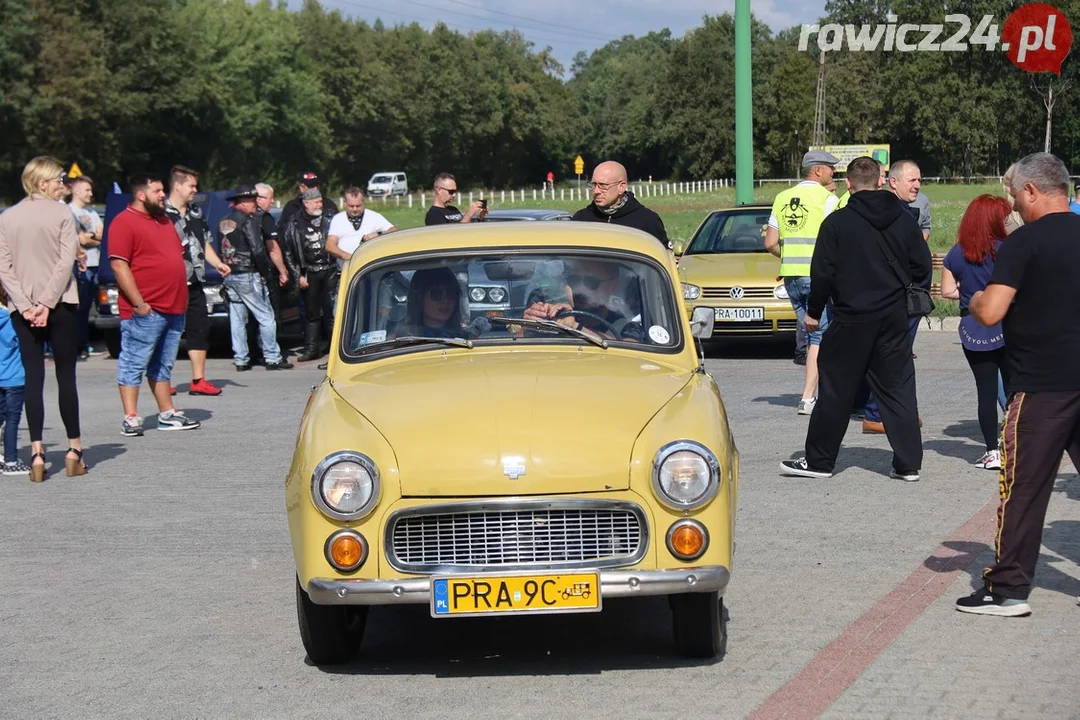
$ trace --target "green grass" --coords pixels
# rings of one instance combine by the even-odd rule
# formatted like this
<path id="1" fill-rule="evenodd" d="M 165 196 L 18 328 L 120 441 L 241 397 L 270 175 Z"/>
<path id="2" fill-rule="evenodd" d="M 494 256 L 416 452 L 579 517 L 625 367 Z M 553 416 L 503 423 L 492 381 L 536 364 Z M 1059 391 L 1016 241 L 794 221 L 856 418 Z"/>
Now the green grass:
<path id="1" fill-rule="evenodd" d="M 734 189 L 725 188 L 716 192 L 650 197 L 638 196 L 642 202 L 660 214 L 673 241 L 688 241 L 709 211 L 734 206 Z M 930 198 L 933 226 L 930 241 L 932 252 L 945 253 L 954 243 L 960 219 L 969 202 L 981 193 L 1001 194 L 1000 185 L 948 185 L 928 184 L 923 186 L 923 191 Z M 369 200 L 372 208 L 383 214 L 400 229 L 422 226 L 427 207 L 421 209 L 416 202 L 411 210 L 404 203 L 397 205 L 395 200 Z M 527 207 L 560 209 L 574 211 L 584 206 L 586 201 L 530 200 L 500 203 L 489 198 L 490 208 L 522 208 Z M 786 188 L 787 184 L 772 184 L 755 190 L 754 203 L 771 203 L 777 193 Z"/>

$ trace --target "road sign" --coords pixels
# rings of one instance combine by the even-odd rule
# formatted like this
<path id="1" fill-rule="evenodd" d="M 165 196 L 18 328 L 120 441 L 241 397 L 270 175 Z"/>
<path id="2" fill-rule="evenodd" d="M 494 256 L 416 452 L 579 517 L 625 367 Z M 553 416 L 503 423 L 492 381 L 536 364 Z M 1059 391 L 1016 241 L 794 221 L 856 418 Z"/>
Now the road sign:
<path id="1" fill-rule="evenodd" d="M 574 161 L 575 174 L 579 175 L 583 174 L 584 170 L 584 160 L 579 154 Z"/>
<path id="2" fill-rule="evenodd" d="M 70 168 L 67 174 L 70 178 L 75 178 L 80 176 L 83 174 L 77 163 L 73 163 Z"/>
<path id="3" fill-rule="evenodd" d="M 846 172 L 847 166 L 855 158 L 863 156 L 869 156 L 881 163 L 887 171 L 890 166 L 890 144 L 868 144 L 866 145 L 838 145 L 810 146 L 809 150 L 824 150 L 832 154 L 841 161 L 834 167 L 837 172 Z"/>

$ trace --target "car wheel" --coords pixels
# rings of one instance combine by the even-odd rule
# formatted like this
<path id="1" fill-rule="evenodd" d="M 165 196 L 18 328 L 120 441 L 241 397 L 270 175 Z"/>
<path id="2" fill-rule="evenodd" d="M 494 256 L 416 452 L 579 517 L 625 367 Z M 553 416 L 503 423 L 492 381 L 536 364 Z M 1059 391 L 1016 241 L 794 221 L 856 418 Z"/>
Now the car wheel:
<path id="1" fill-rule="evenodd" d="M 103 331 L 104 338 L 107 350 L 110 358 L 115 359 L 119 357 L 121 350 L 121 332 L 118 330 L 111 329 Z"/>
<path id="2" fill-rule="evenodd" d="M 362 641 L 368 612 L 368 606 L 332 605 L 319 605 L 312 602 L 296 578 L 297 613 L 302 642 L 312 663 L 316 665 L 331 665 L 345 663 L 354 658 Z"/>
<path id="3" fill-rule="evenodd" d="M 713 658 L 722 651 L 726 633 L 722 599 L 717 591 L 710 593 L 692 593 L 673 595 L 669 597 L 673 619 L 674 638 L 677 649 L 682 655 L 692 658 Z"/>

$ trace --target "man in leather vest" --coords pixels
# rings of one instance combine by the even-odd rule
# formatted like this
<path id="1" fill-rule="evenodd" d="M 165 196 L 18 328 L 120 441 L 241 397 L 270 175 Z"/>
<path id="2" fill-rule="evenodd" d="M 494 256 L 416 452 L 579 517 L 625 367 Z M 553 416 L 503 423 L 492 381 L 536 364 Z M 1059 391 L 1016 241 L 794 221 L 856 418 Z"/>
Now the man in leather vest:
<path id="1" fill-rule="evenodd" d="M 251 369 L 246 327 L 249 311 L 259 323 L 259 340 L 267 370 L 291 369 L 292 365 L 283 360 L 276 338 L 276 324 L 268 293 L 266 277 L 271 275 L 271 260 L 259 227 L 255 220 L 257 191 L 253 185 L 240 185 L 228 199 L 234 205 L 219 225 L 222 261 L 231 269 L 224 283 L 229 304 L 230 324 L 234 361 L 238 371 L 246 371 Z"/>
<path id="2" fill-rule="evenodd" d="M 327 252 L 327 242 L 331 221 L 336 212 L 328 208 L 324 209 L 323 199 L 318 188 L 310 188 L 302 194 L 303 208 L 286 223 L 283 238 L 286 260 L 291 272 L 297 279 L 306 318 L 304 350 L 298 358 L 302 363 L 322 357 L 320 345 L 320 329 L 325 323 L 327 340 L 332 338 L 334 307 L 339 276 L 336 258 Z"/>

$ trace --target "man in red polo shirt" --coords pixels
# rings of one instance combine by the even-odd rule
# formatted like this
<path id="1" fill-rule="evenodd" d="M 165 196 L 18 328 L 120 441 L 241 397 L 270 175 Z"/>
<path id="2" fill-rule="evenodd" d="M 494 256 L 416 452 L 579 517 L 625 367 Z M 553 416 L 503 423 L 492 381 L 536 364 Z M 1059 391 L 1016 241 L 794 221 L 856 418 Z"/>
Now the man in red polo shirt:
<path id="1" fill-rule="evenodd" d="M 166 214 L 164 185 L 161 178 L 143 173 L 130 179 L 132 203 L 110 223 L 108 249 L 110 263 L 119 288 L 119 309 L 121 320 L 121 351 L 117 365 L 117 378 L 125 416 L 121 433 L 126 436 L 144 435 L 143 420 L 137 414 L 138 395 L 144 374 L 148 380 L 159 409 L 157 430 L 188 430 L 200 427 L 200 423 L 186 417 L 173 407 L 170 381 L 184 327 L 188 301 L 187 275 L 181 238 Z"/>

